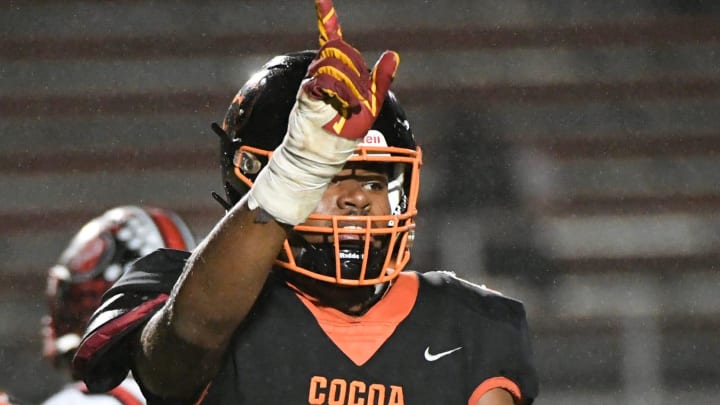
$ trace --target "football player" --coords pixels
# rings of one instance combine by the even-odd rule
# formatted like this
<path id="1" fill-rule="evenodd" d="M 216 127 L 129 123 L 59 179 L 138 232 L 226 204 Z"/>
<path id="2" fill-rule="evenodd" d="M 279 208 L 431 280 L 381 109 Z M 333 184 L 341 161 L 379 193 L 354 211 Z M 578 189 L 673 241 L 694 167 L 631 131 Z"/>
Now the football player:
<path id="1" fill-rule="evenodd" d="M 161 248 L 187 250 L 192 249 L 196 243 L 188 227 L 178 215 L 170 211 L 152 207 L 121 206 L 109 210 L 85 224 L 70 242 L 48 274 L 47 290 L 49 313 L 43 319 L 43 356 L 58 369 L 69 375 L 70 362 L 79 344 L 89 318 L 100 305 L 102 295 L 126 270 L 133 260 Z M 43 403 L 48 405 L 73 404 L 117 404 L 136 405 L 145 403 L 139 388 L 129 374 L 122 382 L 107 393 L 90 394 L 82 382 L 71 382 Z"/>
<path id="2" fill-rule="evenodd" d="M 131 368 L 151 404 L 269 404 L 292 403 L 325 404 L 530 404 L 539 392 L 523 304 L 443 272 L 420 273 L 407 270 L 415 230 L 421 154 L 400 104 L 389 88 L 400 61 L 396 52 L 384 52 L 370 71 L 359 52 L 344 40 L 332 1 L 316 0 L 320 38 L 320 50 L 277 55 L 254 74 L 233 99 L 222 126 L 213 126 L 220 136 L 227 213 L 192 254 L 166 251 L 146 255 L 106 294 L 109 309 L 96 312 L 73 363 L 92 391 L 112 388 Z"/>

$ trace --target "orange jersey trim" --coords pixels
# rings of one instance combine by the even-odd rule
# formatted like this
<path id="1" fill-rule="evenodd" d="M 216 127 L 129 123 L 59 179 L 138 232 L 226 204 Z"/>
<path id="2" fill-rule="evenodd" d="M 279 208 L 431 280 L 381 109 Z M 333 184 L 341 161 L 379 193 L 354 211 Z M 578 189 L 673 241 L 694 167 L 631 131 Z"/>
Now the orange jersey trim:
<path id="1" fill-rule="evenodd" d="M 309 298 L 299 293 L 296 294 L 313 315 L 321 328 L 340 350 L 358 366 L 365 364 L 394 332 L 399 324 L 408 316 L 416 302 L 419 286 L 419 281 L 417 275 L 413 273 L 400 273 L 384 298 L 377 303 L 361 316 L 351 316 L 333 308 L 320 306 Z"/>
<path id="2" fill-rule="evenodd" d="M 504 377 L 492 377 L 485 380 L 476 388 L 468 401 L 468 405 L 476 405 L 482 396 L 489 391 L 496 388 L 500 388 L 509 392 L 517 402 L 522 399 L 521 391 L 516 383 L 508 378 Z"/>

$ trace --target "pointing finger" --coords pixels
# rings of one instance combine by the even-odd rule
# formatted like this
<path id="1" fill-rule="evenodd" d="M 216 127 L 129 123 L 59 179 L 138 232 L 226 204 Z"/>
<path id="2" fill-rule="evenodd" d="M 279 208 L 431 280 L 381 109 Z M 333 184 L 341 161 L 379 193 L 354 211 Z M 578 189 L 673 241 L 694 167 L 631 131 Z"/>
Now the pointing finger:
<path id="1" fill-rule="evenodd" d="M 315 0 L 318 21 L 319 37 L 319 43 L 321 47 L 328 41 L 338 39 L 342 39 L 342 33 L 332 0 Z"/>

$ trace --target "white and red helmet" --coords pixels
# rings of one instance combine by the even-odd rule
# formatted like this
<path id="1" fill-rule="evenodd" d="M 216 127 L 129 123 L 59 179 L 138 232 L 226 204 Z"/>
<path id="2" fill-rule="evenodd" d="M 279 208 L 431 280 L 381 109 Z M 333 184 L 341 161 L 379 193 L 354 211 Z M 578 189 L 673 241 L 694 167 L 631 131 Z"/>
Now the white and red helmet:
<path id="1" fill-rule="evenodd" d="M 47 291 L 49 314 L 43 318 L 43 356 L 57 365 L 64 359 L 69 360 L 80 342 L 88 320 L 100 304 L 102 296 L 127 269 L 131 262 L 159 248 L 190 250 L 195 247 L 195 240 L 187 224 L 175 213 L 160 208 L 132 206 L 121 206 L 109 210 L 85 224 L 69 243 L 56 264 L 49 269 Z"/>

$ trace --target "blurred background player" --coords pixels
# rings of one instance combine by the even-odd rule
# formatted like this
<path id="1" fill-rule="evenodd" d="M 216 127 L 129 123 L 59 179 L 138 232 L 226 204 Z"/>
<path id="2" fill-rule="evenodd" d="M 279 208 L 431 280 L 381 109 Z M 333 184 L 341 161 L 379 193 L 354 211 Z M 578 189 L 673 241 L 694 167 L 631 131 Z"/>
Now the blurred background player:
<path id="1" fill-rule="evenodd" d="M 59 370 L 70 376 L 70 363 L 79 344 L 87 322 L 95 309 L 100 305 L 102 295 L 125 271 L 130 262 L 148 253 L 161 248 L 184 250 L 191 250 L 195 245 L 194 238 L 185 222 L 175 213 L 160 208 L 133 206 L 121 206 L 109 210 L 85 224 L 70 242 L 48 274 L 47 290 L 49 313 L 43 320 L 43 356 Z M 71 382 L 43 403 L 47 405 L 76 404 L 145 404 L 145 399 L 129 373 L 127 378 L 117 387 L 104 394 L 89 394 L 83 382 Z"/>

